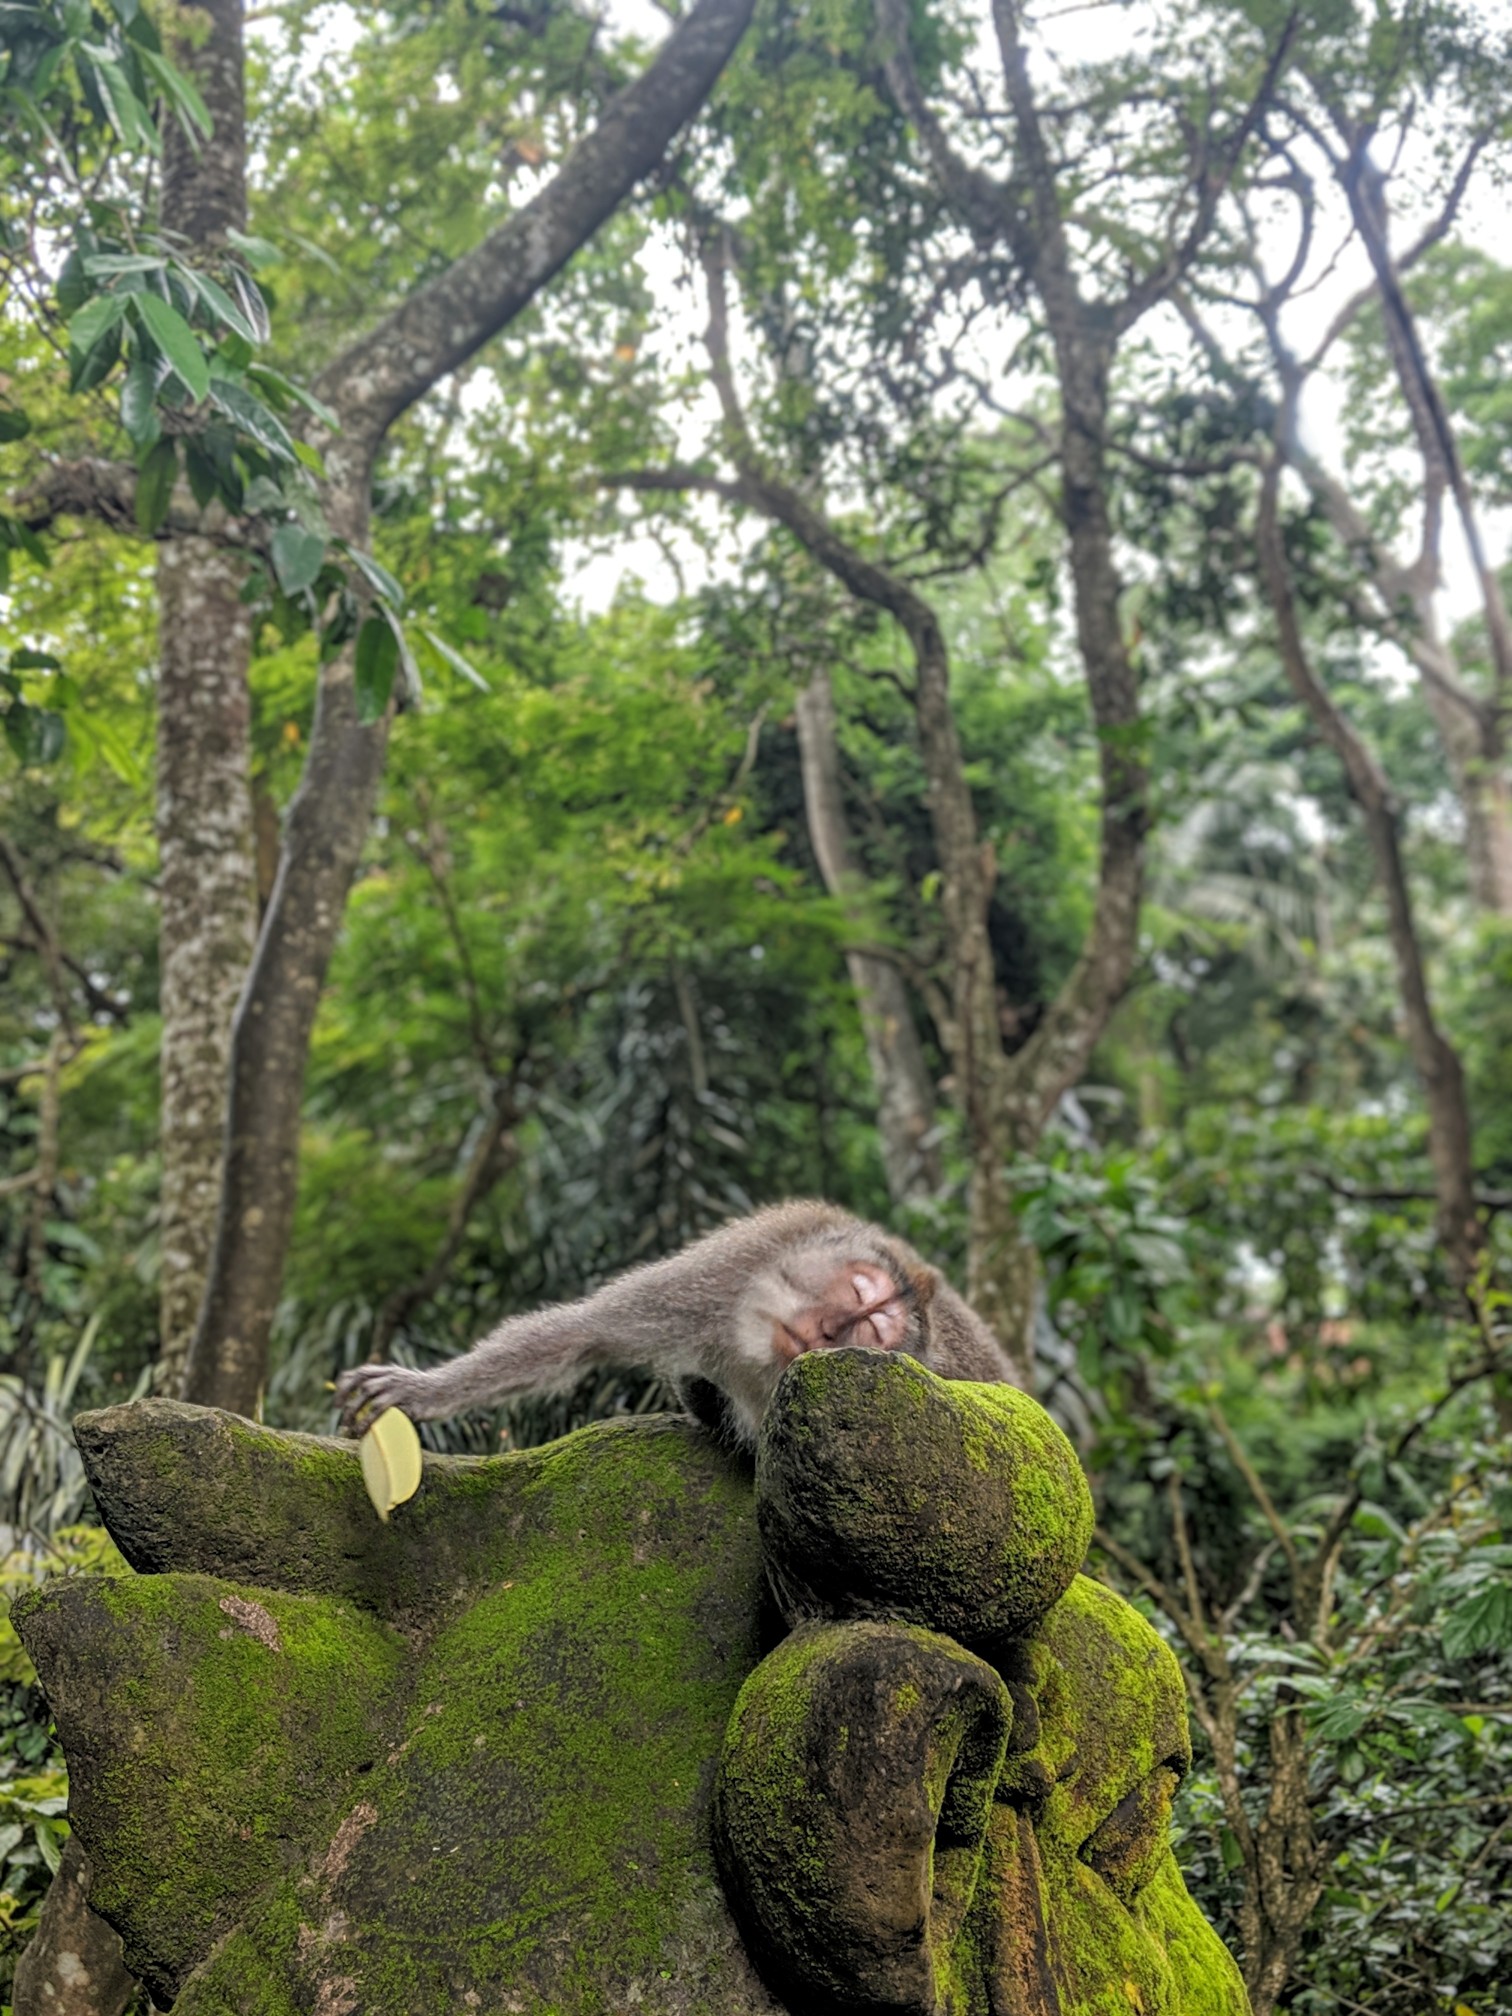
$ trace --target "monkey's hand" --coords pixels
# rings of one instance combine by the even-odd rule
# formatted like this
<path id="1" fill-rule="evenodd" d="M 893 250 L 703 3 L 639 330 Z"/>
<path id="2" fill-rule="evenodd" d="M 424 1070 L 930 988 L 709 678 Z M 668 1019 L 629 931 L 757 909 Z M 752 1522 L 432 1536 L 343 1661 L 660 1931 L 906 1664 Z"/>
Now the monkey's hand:
<path id="1" fill-rule="evenodd" d="M 451 1411 L 432 1374 L 385 1363 L 367 1363 L 343 1372 L 335 1384 L 336 1402 L 345 1429 L 359 1434 L 370 1421 L 387 1408 L 397 1406 L 413 1419 L 438 1419 Z"/>

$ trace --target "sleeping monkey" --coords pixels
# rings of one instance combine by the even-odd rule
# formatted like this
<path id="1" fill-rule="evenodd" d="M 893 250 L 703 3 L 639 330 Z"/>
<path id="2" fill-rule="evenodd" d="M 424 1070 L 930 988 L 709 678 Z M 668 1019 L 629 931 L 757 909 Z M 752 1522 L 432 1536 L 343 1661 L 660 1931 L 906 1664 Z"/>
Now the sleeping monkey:
<path id="1" fill-rule="evenodd" d="M 1017 1383 L 1008 1357 L 981 1319 L 907 1243 L 829 1204 L 803 1201 L 773 1206 L 710 1233 L 678 1254 L 632 1269 L 583 1300 L 508 1318 L 464 1355 L 424 1371 L 371 1363 L 347 1371 L 337 1382 L 338 1403 L 348 1424 L 364 1411 L 398 1406 L 414 1419 L 435 1419 L 524 1395 L 563 1390 L 595 1366 L 643 1367 L 676 1384 L 691 1412 L 750 1449 L 783 1368 L 801 1353 L 850 1345 L 905 1352 L 947 1378 Z"/>

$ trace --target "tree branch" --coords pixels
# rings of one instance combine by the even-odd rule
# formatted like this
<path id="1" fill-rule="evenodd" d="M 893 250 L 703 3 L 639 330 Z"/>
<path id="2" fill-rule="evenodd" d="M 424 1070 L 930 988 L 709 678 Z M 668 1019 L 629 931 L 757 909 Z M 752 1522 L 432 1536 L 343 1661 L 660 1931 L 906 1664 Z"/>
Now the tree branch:
<path id="1" fill-rule="evenodd" d="M 322 372 L 317 387 L 342 420 L 341 461 L 370 460 L 392 421 L 509 324 L 661 160 L 670 141 L 705 99 L 749 22 L 754 0 L 702 0 L 676 25 L 645 72 L 610 101 L 594 129 L 577 144 L 546 188 L 475 247 L 409 296 Z"/>
<path id="2" fill-rule="evenodd" d="M 63 974 L 62 954 L 56 933 L 27 874 L 19 852 L 7 837 L 0 833 L 0 863 L 35 939 L 35 949 L 42 963 L 63 1029 L 72 1041 L 75 1035 L 71 1000 Z M 48 1052 L 51 1069 L 52 1049 Z"/>
<path id="3" fill-rule="evenodd" d="M 1149 309 L 1162 299 L 1187 271 L 1211 229 L 1221 199 L 1231 185 L 1244 149 L 1272 100 L 1278 78 L 1284 68 L 1301 21 L 1300 9 L 1293 8 L 1268 59 L 1259 83 L 1216 166 L 1202 171 L 1194 216 L 1180 243 L 1171 247 L 1155 270 L 1133 285 L 1114 309 L 1115 324 L 1122 331 L 1132 327 Z"/>

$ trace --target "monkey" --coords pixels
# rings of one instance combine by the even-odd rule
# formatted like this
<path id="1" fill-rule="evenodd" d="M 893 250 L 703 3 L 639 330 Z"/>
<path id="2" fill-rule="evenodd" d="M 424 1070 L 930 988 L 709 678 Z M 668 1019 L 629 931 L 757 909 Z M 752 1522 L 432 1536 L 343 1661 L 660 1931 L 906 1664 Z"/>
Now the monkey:
<path id="1" fill-rule="evenodd" d="M 647 1368 L 673 1383 L 690 1413 L 743 1450 L 754 1451 L 761 1420 L 785 1367 L 805 1352 L 853 1346 L 906 1353 L 945 1377 L 1017 1385 L 1014 1367 L 991 1330 L 933 1268 L 902 1240 L 825 1202 L 794 1201 L 763 1209 L 711 1232 L 674 1255 L 633 1268 L 584 1299 L 508 1318 L 466 1353 L 426 1371 L 373 1362 L 344 1372 L 336 1383 L 337 1404 L 348 1428 L 392 1405 L 421 1421 L 528 1394 L 561 1391 L 594 1366 Z"/>

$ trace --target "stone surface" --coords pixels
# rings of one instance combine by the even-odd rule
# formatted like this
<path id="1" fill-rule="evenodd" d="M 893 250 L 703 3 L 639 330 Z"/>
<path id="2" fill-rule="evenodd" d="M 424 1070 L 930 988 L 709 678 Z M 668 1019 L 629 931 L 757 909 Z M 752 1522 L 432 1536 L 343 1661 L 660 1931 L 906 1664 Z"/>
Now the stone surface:
<path id="1" fill-rule="evenodd" d="M 978 1648 L 1030 1629 L 1068 1587 L 1083 1563 L 1094 1522 L 1090 1494 L 1070 1441 L 1038 1404 L 1012 1387 L 943 1381 L 912 1360 L 876 1352 L 807 1353 L 789 1369 L 763 1425 L 758 1462 L 758 1517 L 775 1587 L 789 1623 L 820 1616 L 876 1616 L 916 1622 Z"/>
<path id="2" fill-rule="evenodd" d="M 1085 1484 L 1034 1404 L 994 1388 L 946 1387 L 906 1359 L 839 1351 L 792 1367 L 763 1441 L 757 1477 L 689 1422 L 651 1418 L 590 1428 L 545 1449 L 485 1460 L 427 1458 L 421 1492 L 382 1526 L 366 1502 L 354 1445 L 271 1433 L 226 1415 L 154 1400 L 84 1418 L 77 1428 L 102 1513 L 138 1576 L 53 1583 L 16 1605 L 16 1621 L 47 1687 L 71 1769 L 72 1815 L 94 1872 L 91 1901 L 122 1933 L 129 1962 L 180 2016 L 460 2016 L 471 2009 L 534 2016 L 830 2016 L 1245 2016 L 1239 1974 L 1185 1892 L 1168 1843 L 1169 1800 L 1189 1755 L 1180 1677 L 1169 1652 L 1127 1603 L 1076 1574 L 1085 1542 Z"/>

